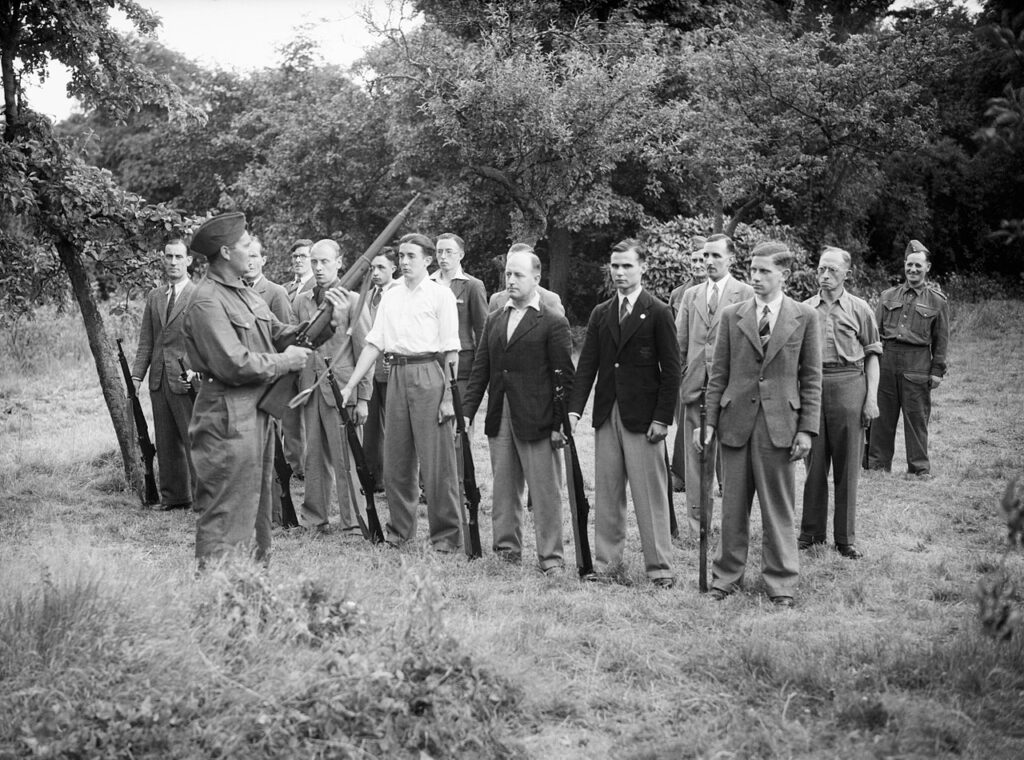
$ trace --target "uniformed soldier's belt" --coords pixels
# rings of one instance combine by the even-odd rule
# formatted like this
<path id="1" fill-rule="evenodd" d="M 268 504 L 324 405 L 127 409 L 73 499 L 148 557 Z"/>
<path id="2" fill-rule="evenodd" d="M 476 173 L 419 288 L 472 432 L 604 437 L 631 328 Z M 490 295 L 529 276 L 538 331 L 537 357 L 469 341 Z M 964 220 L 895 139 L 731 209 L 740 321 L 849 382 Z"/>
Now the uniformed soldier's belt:
<path id="1" fill-rule="evenodd" d="M 436 353 L 411 354 L 407 355 L 391 353 L 385 353 L 384 356 L 387 363 L 392 366 L 401 365 L 426 363 L 439 361 L 439 355 Z"/>
<path id="2" fill-rule="evenodd" d="M 862 368 L 864 364 L 864 360 L 858 360 L 854 362 L 843 361 L 831 362 L 822 362 L 822 369 L 854 368 Z"/>

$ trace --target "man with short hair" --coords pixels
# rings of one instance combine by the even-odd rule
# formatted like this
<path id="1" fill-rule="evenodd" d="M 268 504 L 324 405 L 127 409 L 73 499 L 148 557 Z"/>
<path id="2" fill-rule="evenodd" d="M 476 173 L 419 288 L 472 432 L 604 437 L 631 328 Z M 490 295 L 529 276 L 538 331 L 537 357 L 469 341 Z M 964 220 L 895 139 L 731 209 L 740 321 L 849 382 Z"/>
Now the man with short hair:
<path id="1" fill-rule="evenodd" d="M 306 441 L 305 495 L 299 517 L 301 525 L 323 532 L 327 530 L 332 486 L 336 486 L 341 531 L 357 531 L 359 526 L 351 496 L 353 491 L 347 442 L 342 433 L 342 418 L 329 383 L 322 383 L 307 398 L 302 407 Z M 332 323 L 335 327 L 332 336 L 311 354 L 299 377 L 299 388 L 312 387 L 327 370 L 325 357 L 331 360 L 331 367 L 340 387 L 349 380 L 361 347 L 361 337 L 368 328 L 353 329 L 358 319 L 358 293 L 339 291 L 344 307 L 334 309 Z M 299 294 L 296 299 L 296 316 L 299 322 L 311 320 L 325 300 L 328 291 L 337 288 L 339 270 L 343 263 L 341 249 L 335 240 L 322 239 L 310 248 L 309 258 L 316 285 L 312 290 Z M 370 389 L 369 378 L 357 385 L 357 400 L 354 412 L 355 424 L 362 424 L 366 418 Z"/>
<path id="2" fill-rule="evenodd" d="M 814 310 L 818 317 L 822 350 L 822 402 L 818 436 L 813 439 L 804 489 L 799 549 L 825 542 L 828 516 L 828 473 L 831 466 L 835 487 L 835 507 L 833 525 L 836 550 L 845 558 L 859 559 L 863 556 L 855 544 L 855 510 L 862 444 L 862 429 L 878 416 L 877 395 L 879 372 L 878 365 L 882 347 L 872 310 L 866 302 L 848 292 L 843 286 L 851 267 L 851 255 L 843 249 L 826 247 L 820 257 L 818 267 L 819 293 L 804 302 Z"/>
<path id="3" fill-rule="evenodd" d="M 726 235 L 719 233 L 708 238 L 703 250 L 703 263 L 706 274 L 705 281 L 690 288 L 684 294 L 676 320 L 676 329 L 683 372 L 679 397 L 682 409 L 677 441 L 687 442 L 684 448 L 685 481 L 687 485 L 688 522 L 693 536 L 699 536 L 700 522 L 700 497 L 702 486 L 700 458 L 698 451 L 692 445 L 693 431 L 699 427 L 701 391 L 707 380 L 714 355 L 714 348 L 722 313 L 726 307 L 753 297 L 754 292 L 750 286 L 733 278 L 729 270 L 735 254 L 734 242 Z M 717 446 L 709 448 L 707 456 L 711 461 L 709 469 L 714 472 L 717 455 Z M 709 527 L 713 516 L 709 513 L 708 522 Z M 713 484 L 709 483 L 703 486 L 710 489 Z"/>
<path id="4" fill-rule="evenodd" d="M 931 390 L 938 387 L 945 373 L 949 330 L 948 304 L 945 296 L 926 279 L 931 267 L 930 251 L 917 240 L 911 240 L 905 251 L 905 284 L 883 291 L 875 311 L 884 349 L 881 359 L 878 398 L 879 416 L 870 429 L 868 468 L 890 470 L 894 453 L 896 427 L 902 410 L 909 473 L 926 477 L 931 471 L 928 453 L 928 425 L 931 408 Z"/>
<path id="5" fill-rule="evenodd" d="M 592 417 L 595 430 L 595 566 L 601 578 L 622 562 L 626 532 L 626 485 L 628 481 L 636 515 L 647 576 L 660 588 L 670 588 L 675 584 L 670 565 L 671 550 L 668 477 L 664 440 L 673 417 L 680 376 L 678 346 L 670 307 L 641 287 L 646 266 L 646 251 L 639 241 L 627 238 L 611 248 L 609 268 L 616 295 L 595 307 L 591 314 L 568 407 L 573 433 L 596 381 Z"/>
<path id="6" fill-rule="evenodd" d="M 376 487 L 378 492 L 384 491 L 383 450 L 383 440 L 387 392 L 387 382 L 390 369 L 382 354 L 375 362 L 371 380 L 371 394 L 368 406 L 368 415 L 363 427 L 363 444 L 368 465 L 373 473 Z M 371 262 L 371 278 L 372 288 L 366 302 L 365 309 L 369 326 L 373 324 L 384 292 L 400 283 L 393 278 L 398 264 L 395 249 L 386 246 Z M 362 336 L 365 345 L 365 332 Z"/>
<path id="7" fill-rule="evenodd" d="M 193 407 L 190 391 L 191 385 L 181 379 L 180 360 L 189 366 L 182 329 L 184 314 L 196 289 L 186 272 L 193 262 L 182 238 L 172 238 L 164 247 L 162 262 L 166 284 L 149 291 L 143 313 L 138 345 L 132 370 L 132 379 L 137 393 L 148 370 L 160 488 L 160 510 L 187 509 L 193 507 L 193 488 L 195 476 L 188 439 L 188 429 Z"/>
<path id="8" fill-rule="evenodd" d="M 679 311 L 683 296 L 686 290 L 705 281 L 707 275 L 704 246 L 708 239 L 703 236 L 693 236 L 691 247 L 687 257 L 690 268 L 690 277 L 671 291 L 668 301 L 674 317 L 678 318 Z M 719 233 L 712 237 L 717 237 L 722 234 Z"/>
<path id="9" fill-rule="evenodd" d="M 482 334 L 484 322 L 488 313 L 486 292 L 482 281 L 464 271 L 462 261 L 465 255 L 465 245 L 463 239 L 454 233 L 446 232 L 438 236 L 435 245 L 435 255 L 438 268 L 430 278 L 450 288 L 455 296 L 458 311 L 461 348 L 459 356 L 459 370 L 458 385 L 460 394 L 464 396 L 476 349 Z"/>
<path id="10" fill-rule="evenodd" d="M 197 509 L 196 554 L 200 567 L 233 551 L 254 552 L 256 560 L 268 563 L 271 540 L 271 502 L 274 448 L 271 417 L 256 406 L 268 385 L 284 374 L 300 370 L 305 364 L 310 350 L 290 345 L 277 352 L 294 334 L 295 327 L 278 322 L 264 301 L 243 284 L 242 275 L 248 270 L 250 238 L 242 212 L 230 212 L 210 219 L 197 230 L 190 247 L 209 261 L 207 277 L 198 285 L 185 316 L 184 334 L 191 365 L 203 378 L 188 429 L 197 479 L 195 502 Z"/>
<path id="11" fill-rule="evenodd" d="M 281 323 L 290 324 L 294 321 L 290 300 L 285 288 L 269 280 L 263 273 L 267 260 L 263 252 L 262 244 L 258 237 L 254 235 L 249 250 L 249 264 L 243 279 L 247 287 L 249 287 L 266 302 L 271 311 Z"/>
<path id="12" fill-rule="evenodd" d="M 566 313 L 560 297 L 557 293 L 538 285 L 536 289 L 542 302 L 547 308 L 563 315 Z M 504 308 L 508 302 L 510 294 L 506 288 L 495 292 L 490 298 L 488 304 L 488 313 L 493 312 Z M 513 254 L 522 253 L 535 254 L 534 247 L 526 243 L 514 243 L 510 248 L 505 257 L 507 263 L 507 257 Z M 494 260 L 500 260 L 498 256 Z"/>
<path id="13" fill-rule="evenodd" d="M 571 387 L 573 371 L 569 325 L 565 317 L 542 304 L 538 290 L 542 263 L 534 253 L 519 252 L 507 256 L 505 279 L 509 299 L 505 307 L 488 315 L 476 354 L 464 404 L 464 415 L 471 422 L 486 392 L 489 396 L 484 429 L 488 439 L 493 475 L 493 552 L 507 560 L 519 563 L 522 553 L 522 506 L 528 484 L 532 500 L 539 570 L 549 575 L 563 570 L 562 508 L 557 450 L 566 444 L 554 407 L 555 371 L 560 371 L 567 392 Z"/>
<path id="14" fill-rule="evenodd" d="M 449 364 L 457 365 L 460 346 L 457 305 L 451 290 L 428 278 L 428 267 L 435 251 L 432 239 L 416 233 L 404 235 L 399 242 L 399 264 L 403 277 L 399 285 L 385 291 L 354 372 L 341 392 L 347 404 L 360 380 L 372 369 L 380 353 L 386 353 L 390 366 L 384 437 L 385 488 L 391 520 L 387 527 L 389 541 L 405 542 L 415 538 L 419 489 L 419 472 L 422 468 L 432 546 L 440 552 L 455 552 L 461 548 L 459 496 L 453 425 L 454 412 L 451 389 L 446 379 Z"/>
<path id="15" fill-rule="evenodd" d="M 809 454 L 812 437 L 818 433 L 821 395 L 821 357 L 819 328 L 813 309 L 784 295 L 783 286 L 790 274 L 794 256 L 784 243 L 772 241 L 759 243 L 752 251 L 749 280 L 755 296 L 722 309 L 707 394 L 707 429 L 705 441 L 700 440 L 699 430 L 694 430 L 694 445 L 699 448 L 710 445 L 717 431 L 720 442 L 724 473 L 721 542 L 712 566 L 712 598 L 722 600 L 742 587 L 748 555 L 750 510 L 755 492 L 760 505 L 763 531 L 762 577 L 773 605 L 792 608 L 799 576 L 799 558 L 795 525 L 795 462 Z"/>
<path id="16" fill-rule="evenodd" d="M 291 270 L 294 277 L 284 285 L 292 306 L 298 294 L 311 291 L 315 284 L 309 257 L 310 251 L 313 241 L 308 239 L 299 239 L 294 242 L 289 251 L 289 256 L 291 260 Z"/>

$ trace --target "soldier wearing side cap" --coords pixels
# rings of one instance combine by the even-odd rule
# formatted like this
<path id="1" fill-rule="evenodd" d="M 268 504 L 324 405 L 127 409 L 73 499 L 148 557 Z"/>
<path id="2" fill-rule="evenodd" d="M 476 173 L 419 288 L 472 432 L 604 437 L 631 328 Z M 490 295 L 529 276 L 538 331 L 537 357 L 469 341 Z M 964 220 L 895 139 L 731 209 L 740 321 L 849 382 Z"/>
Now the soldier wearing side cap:
<path id="1" fill-rule="evenodd" d="M 271 417 L 256 405 L 269 382 L 303 367 L 310 350 L 289 345 L 281 354 L 275 348 L 284 344 L 297 328 L 278 322 L 265 302 L 242 282 L 248 268 L 250 237 L 241 211 L 218 215 L 203 224 L 192 239 L 191 250 L 205 257 L 209 265 L 206 277 L 197 287 L 185 317 L 184 333 L 191 366 L 203 376 L 188 431 L 197 478 L 195 504 L 197 511 L 196 554 L 200 567 L 233 551 L 253 552 L 258 561 L 268 562 L 270 546 L 273 446 Z"/>
<path id="2" fill-rule="evenodd" d="M 883 291 L 875 310 L 884 349 L 881 359 L 878 398 L 879 415 L 871 429 L 867 468 L 890 471 L 893 457 L 896 426 L 902 409 L 909 473 L 920 476 L 931 474 L 927 448 L 932 389 L 937 388 L 945 374 L 949 327 L 947 298 L 926 280 L 931 267 L 929 250 L 917 240 L 911 240 L 905 251 L 905 284 Z"/>

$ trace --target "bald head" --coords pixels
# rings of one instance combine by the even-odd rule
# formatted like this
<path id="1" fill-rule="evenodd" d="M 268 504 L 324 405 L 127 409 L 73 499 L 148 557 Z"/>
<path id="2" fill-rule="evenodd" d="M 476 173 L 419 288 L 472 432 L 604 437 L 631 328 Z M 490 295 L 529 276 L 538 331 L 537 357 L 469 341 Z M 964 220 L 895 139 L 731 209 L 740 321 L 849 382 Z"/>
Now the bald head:
<path id="1" fill-rule="evenodd" d="M 508 253 L 506 258 L 505 275 L 506 286 L 510 299 L 518 309 L 525 307 L 533 297 L 539 284 L 541 273 L 541 263 L 538 257 L 531 251 L 517 251 Z"/>
<path id="2" fill-rule="evenodd" d="M 339 269 L 342 263 L 341 249 L 337 242 L 331 239 L 322 239 L 312 245 L 309 254 L 309 259 L 313 274 L 318 285 L 325 286 L 332 285 L 337 278 Z"/>

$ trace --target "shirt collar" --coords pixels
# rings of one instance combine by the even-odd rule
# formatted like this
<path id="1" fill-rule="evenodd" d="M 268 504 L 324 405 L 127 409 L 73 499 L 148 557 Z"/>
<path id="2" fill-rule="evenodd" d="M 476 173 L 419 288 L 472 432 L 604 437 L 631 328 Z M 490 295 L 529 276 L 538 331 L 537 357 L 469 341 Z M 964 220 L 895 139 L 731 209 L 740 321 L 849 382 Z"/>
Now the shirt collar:
<path id="1" fill-rule="evenodd" d="M 776 315 L 778 314 L 783 298 L 783 294 L 780 292 L 772 301 L 768 302 L 762 300 L 759 296 L 755 295 L 755 303 L 757 311 L 759 315 L 763 312 L 764 307 L 767 305 L 771 314 Z"/>
<path id="2" fill-rule="evenodd" d="M 638 299 L 643 290 L 643 287 L 639 287 L 628 296 L 624 296 L 620 293 L 617 293 L 617 301 L 621 310 L 621 304 L 623 299 L 628 300 L 630 303 L 631 310 L 635 307 Z"/>
<path id="3" fill-rule="evenodd" d="M 731 274 L 727 272 L 721 279 L 716 282 L 709 277 L 705 281 L 707 284 L 709 294 L 716 285 L 718 286 L 718 291 L 721 295 L 731 278 Z"/>
<path id="4" fill-rule="evenodd" d="M 529 308 L 533 308 L 539 312 L 540 310 L 540 292 L 535 290 L 533 295 L 521 310 L 524 311 Z M 504 307 L 504 310 L 519 309 L 510 297 Z"/>
<path id="5" fill-rule="evenodd" d="M 457 270 L 447 279 L 452 280 L 467 280 L 468 278 L 460 264 Z M 440 281 L 442 277 L 442 270 L 439 269 L 430 275 L 430 278 L 435 281 Z"/>
<path id="6" fill-rule="evenodd" d="M 305 285 L 309 280 L 313 279 L 314 276 L 312 272 L 311 272 L 306 275 L 298 279 L 298 284 L 300 287 Z"/>

